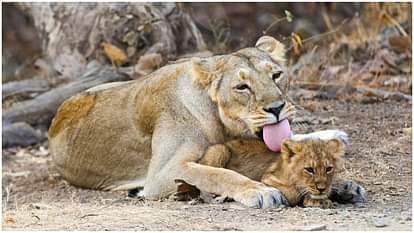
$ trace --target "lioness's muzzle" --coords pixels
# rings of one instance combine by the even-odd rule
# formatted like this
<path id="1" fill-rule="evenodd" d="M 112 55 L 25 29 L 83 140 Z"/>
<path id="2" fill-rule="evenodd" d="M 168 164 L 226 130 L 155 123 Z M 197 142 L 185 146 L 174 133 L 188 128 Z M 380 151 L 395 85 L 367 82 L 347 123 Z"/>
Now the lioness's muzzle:
<path id="1" fill-rule="evenodd" d="M 283 103 L 276 107 L 265 108 L 264 110 L 267 112 L 272 113 L 276 118 L 278 123 L 279 121 L 279 117 L 280 113 L 284 107 L 286 103 L 284 101 Z"/>

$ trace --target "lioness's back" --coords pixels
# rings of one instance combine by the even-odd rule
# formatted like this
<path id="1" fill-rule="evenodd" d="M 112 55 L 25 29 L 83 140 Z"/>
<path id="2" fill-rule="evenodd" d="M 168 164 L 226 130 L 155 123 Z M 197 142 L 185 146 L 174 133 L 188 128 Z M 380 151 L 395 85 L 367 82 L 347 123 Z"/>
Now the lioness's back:
<path id="1" fill-rule="evenodd" d="M 135 84 L 131 84 L 104 90 L 81 93 L 65 101 L 59 109 L 49 130 L 49 137 L 50 147 L 54 162 L 60 173 L 72 184 L 84 187 L 101 188 L 112 182 L 112 178 L 123 180 L 134 179 L 140 175 L 127 172 L 135 170 L 145 161 L 145 157 L 136 154 L 144 150 L 140 142 L 146 139 L 145 135 L 139 135 L 135 129 L 131 128 L 134 123 L 134 106 L 136 94 L 133 88 Z M 145 174 L 145 169 L 137 169 L 141 172 Z M 104 176 L 109 178 L 103 181 Z M 141 167 L 146 167 L 146 163 Z M 116 145 L 125 145 L 120 147 Z"/>

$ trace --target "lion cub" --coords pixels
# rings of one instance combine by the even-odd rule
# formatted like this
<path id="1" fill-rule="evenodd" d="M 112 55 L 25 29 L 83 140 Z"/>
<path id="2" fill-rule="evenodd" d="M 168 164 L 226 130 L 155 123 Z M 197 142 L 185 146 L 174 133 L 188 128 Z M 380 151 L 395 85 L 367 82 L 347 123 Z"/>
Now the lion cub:
<path id="1" fill-rule="evenodd" d="M 332 202 L 328 199 L 331 189 L 332 180 L 340 165 L 341 159 L 344 153 L 344 146 L 341 140 L 337 139 L 325 140 L 320 140 L 310 139 L 301 141 L 285 140 L 282 145 L 281 153 L 270 152 L 260 140 L 236 140 L 228 142 L 224 145 L 220 144 L 215 145 L 209 148 L 199 163 L 217 167 L 224 167 L 240 173 L 252 179 L 260 181 L 265 184 L 279 189 L 284 195 L 291 206 L 302 204 L 306 207 L 310 207 L 331 208 Z"/>

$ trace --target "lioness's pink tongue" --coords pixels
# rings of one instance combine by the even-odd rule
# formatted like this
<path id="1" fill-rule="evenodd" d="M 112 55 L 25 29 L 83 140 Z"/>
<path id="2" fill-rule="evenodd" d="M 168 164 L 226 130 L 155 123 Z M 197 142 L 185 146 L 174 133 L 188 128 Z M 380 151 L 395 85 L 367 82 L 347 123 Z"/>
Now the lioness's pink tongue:
<path id="1" fill-rule="evenodd" d="M 291 137 L 291 129 L 289 123 L 290 122 L 286 119 L 276 124 L 266 125 L 265 125 L 263 129 L 263 138 L 265 143 L 269 149 L 275 152 L 279 152 L 281 149 L 281 145 L 283 140 Z"/>

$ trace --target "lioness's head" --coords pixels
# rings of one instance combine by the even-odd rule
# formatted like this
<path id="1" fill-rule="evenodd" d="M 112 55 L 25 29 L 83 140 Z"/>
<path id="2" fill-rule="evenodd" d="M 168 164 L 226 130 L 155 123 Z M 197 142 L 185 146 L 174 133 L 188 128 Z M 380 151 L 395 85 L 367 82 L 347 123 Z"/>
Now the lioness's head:
<path id="1" fill-rule="evenodd" d="M 288 106 L 286 101 L 288 82 L 288 77 L 286 68 L 284 63 L 285 50 L 283 44 L 271 37 L 267 36 L 263 36 L 256 42 L 256 47 L 243 49 L 231 54 L 204 59 L 196 58 L 192 60 L 192 70 L 194 81 L 207 90 L 212 100 L 217 104 L 220 117 L 228 132 L 234 135 L 245 137 L 252 137 L 261 136 L 261 131 L 264 125 L 276 123 L 286 117 L 282 114 Z"/>
<path id="2" fill-rule="evenodd" d="M 294 180 L 295 182 L 301 189 L 302 194 L 310 194 L 312 199 L 322 199 L 327 198 L 331 188 L 332 180 L 340 165 L 341 159 L 344 153 L 344 145 L 340 139 L 332 139 L 327 141 L 321 140 L 307 140 L 301 141 L 285 140 L 282 145 L 281 156 L 284 163 L 283 167 L 289 172 L 289 179 Z"/>

